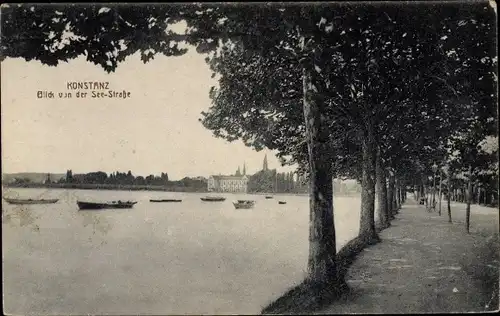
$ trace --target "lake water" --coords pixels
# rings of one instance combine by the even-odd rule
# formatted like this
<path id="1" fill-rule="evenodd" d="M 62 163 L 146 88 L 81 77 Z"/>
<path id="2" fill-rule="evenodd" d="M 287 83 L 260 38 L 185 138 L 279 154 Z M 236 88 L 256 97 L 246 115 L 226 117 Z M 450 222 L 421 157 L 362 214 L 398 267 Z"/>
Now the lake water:
<path id="1" fill-rule="evenodd" d="M 138 191 L 50 190 L 36 189 L 16 189 L 3 192 L 3 196 L 61 198 L 56 205 L 9 205 L 2 200 L 4 299 L 5 312 L 16 314 L 194 314 L 254 314 L 289 288 L 304 278 L 307 265 L 309 217 L 309 200 L 307 196 L 277 195 L 272 199 L 267 199 L 262 195 L 222 194 L 228 199 L 224 202 L 203 202 L 199 199 L 206 194 Z M 334 201 L 338 248 L 358 235 L 360 203 L 359 197 L 336 197 Z M 138 200 L 133 209 L 123 210 L 79 211 L 75 200 Z M 230 201 L 236 199 L 253 199 L 257 201 L 254 209 L 236 210 Z M 183 203 L 149 203 L 150 198 L 183 198 Z M 287 205 L 278 205 L 278 200 L 287 200 Z"/>

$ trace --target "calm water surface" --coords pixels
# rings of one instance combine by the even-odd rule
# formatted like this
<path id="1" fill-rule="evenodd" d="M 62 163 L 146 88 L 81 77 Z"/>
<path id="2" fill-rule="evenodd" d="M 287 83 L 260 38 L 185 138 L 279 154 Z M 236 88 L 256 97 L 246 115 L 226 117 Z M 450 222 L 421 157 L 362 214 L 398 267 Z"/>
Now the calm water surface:
<path id="1" fill-rule="evenodd" d="M 222 194 L 228 199 L 224 202 L 203 202 L 199 199 L 206 194 L 138 191 L 50 190 L 36 189 L 17 189 L 4 191 L 2 196 L 61 198 L 57 204 L 15 206 L 2 202 L 4 302 L 6 312 L 18 314 L 201 314 L 260 313 L 261 308 L 304 278 L 307 263 L 308 238 L 309 201 L 307 196 L 280 196 L 267 200 L 262 195 Z M 358 235 L 360 198 L 339 197 L 334 200 L 338 247 Z M 96 201 L 119 200 L 139 201 L 132 210 L 78 211 L 76 200 Z M 255 208 L 248 210 L 236 210 L 230 201 L 237 199 L 253 199 L 257 201 Z M 183 203 L 149 203 L 150 198 L 183 198 Z M 287 205 L 278 205 L 278 200 L 287 200 Z"/>

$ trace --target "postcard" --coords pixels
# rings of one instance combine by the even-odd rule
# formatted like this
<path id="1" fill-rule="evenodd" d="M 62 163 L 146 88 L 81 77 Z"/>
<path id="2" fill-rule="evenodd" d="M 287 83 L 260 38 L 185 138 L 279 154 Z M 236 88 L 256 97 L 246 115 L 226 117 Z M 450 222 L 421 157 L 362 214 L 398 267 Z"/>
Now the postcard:
<path id="1" fill-rule="evenodd" d="M 1 4 L 1 67 L 3 307 L 5 315 L 159 315 L 432 313 L 499 311 L 498 82 L 496 2 L 424 2 L 224 3 L 207 2 L 163 4 L 19 4 Z"/>

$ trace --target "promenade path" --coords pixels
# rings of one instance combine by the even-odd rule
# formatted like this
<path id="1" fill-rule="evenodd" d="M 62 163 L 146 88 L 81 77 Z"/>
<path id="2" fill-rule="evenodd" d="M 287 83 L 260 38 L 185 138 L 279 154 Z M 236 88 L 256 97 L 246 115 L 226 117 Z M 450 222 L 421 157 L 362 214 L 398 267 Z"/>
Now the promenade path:
<path id="1" fill-rule="evenodd" d="M 383 241 L 362 251 L 349 269 L 346 279 L 351 289 L 349 293 L 319 313 L 423 313 L 446 312 L 473 312 L 498 310 L 499 258 L 499 213 L 497 209 L 472 205 L 470 235 L 465 232 L 465 204 L 452 203 L 452 213 L 453 223 L 448 223 L 445 201 L 442 206 L 443 214 L 428 213 L 423 206 L 417 205 L 412 199 L 408 199 L 393 222 L 391 227 L 379 233 Z"/>

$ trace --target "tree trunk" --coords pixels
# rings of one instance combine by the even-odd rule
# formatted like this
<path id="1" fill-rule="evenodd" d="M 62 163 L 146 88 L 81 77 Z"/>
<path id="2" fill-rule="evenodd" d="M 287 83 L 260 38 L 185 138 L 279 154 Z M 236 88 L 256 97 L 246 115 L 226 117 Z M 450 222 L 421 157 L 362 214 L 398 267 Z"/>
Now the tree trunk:
<path id="1" fill-rule="evenodd" d="M 401 203 L 404 204 L 406 200 L 406 196 L 407 192 L 406 190 L 406 186 L 402 186 L 401 193 Z"/>
<path id="2" fill-rule="evenodd" d="M 401 194 L 401 187 L 400 180 L 398 179 L 396 179 L 396 201 L 395 199 L 396 207 L 396 211 L 398 214 L 400 207 L 401 209 L 401 198 L 400 200 Z"/>
<path id="3" fill-rule="evenodd" d="M 451 181 L 451 171 L 448 171 L 447 178 L 447 192 L 448 190 L 447 198 L 447 202 L 448 218 L 448 222 L 451 223 L 452 223 L 451 204 L 451 196 L 452 192 Z M 454 193 L 454 190 L 453 191 Z"/>
<path id="4" fill-rule="evenodd" d="M 404 182 L 401 182 L 400 187 L 400 206 L 402 206 L 404 204 L 406 196 L 405 193 L 406 195 L 406 186 L 402 183 Z"/>
<path id="5" fill-rule="evenodd" d="M 395 215 L 396 214 L 398 206 L 397 205 L 398 187 L 397 179 L 395 176 L 394 183 L 394 189 L 393 193 L 392 210 Z"/>
<path id="6" fill-rule="evenodd" d="M 333 175 L 328 146 L 329 142 L 328 126 L 322 115 L 325 109 L 325 104 L 315 89 L 311 73 L 307 68 L 303 66 L 303 106 L 309 156 L 310 188 L 309 197 L 310 201 L 309 246 L 308 277 L 311 281 L 318 282 L 330 281 L 337 279 L 335 229 L 333 213 L 333 188 L 332 181 Z"/>
<path id="7" fill-rule="evenodd" d="M 428 189 L 426 185 L 424 188 L 424 192 L 425 206 L 427 210 L 428 208 Z"/>
<path id="8" fill-rule="evenodd" d="M 387 199 L 386 175 L 385 170 L 382 165 L 380 154 L 380 148 L 377 149 L 376 172 L 377 182 L 376 186 L 378 190 L 378 222 L 381 228 L 382 229 L 387 228 L 390 224 L 390 218 L 388 210 Z"/>
<path id="9" fill-rule="evenodd" d="M 401 209 L 403 202 L 403 195 L 404 187 L 403 182 L 401 179 L 399 182 L 399 196 L 398 194 L 399 200 L 399 205 Z"/>
<path id="10" fill-rule="evenodd" d="M 401 206 L 401 199 L 400 201 L 401 191 L 400 180 L 398 179 L 396 179 L 396 197 L 395 195 L 396 212 L 398 212 Z"/>
<path id="11" fill-rule="evenodd" d="M 477 199 L 476 203 L 479 205 L 480 205 L 481 189 L 481 187 L 478 187 L 477 190 Z"/>
<path id="12" fill-rule="evenodd" d="M 435 182 L 436 184 L 436 174 L 434 173 L 433 177 L 432 194 L 431 203 L 431 207 L 435 212 L 435 208 L 436 200 L 435 202 L 436 191 L 436 187 Z"/>
<path id="13" fill-rule="evenodd" d="M 399 181 L 396 177 L 395 184 L 395 206 L 396 212 L 399 208 L 399 198 L 400 194 L 399 185 Z"/>
<path id="14" fill-rule="evenodd" d="M 421 196 L 425 198 L 426 196 L 426 187 L 424 183 L 425 182 L 422 182 L 421 189 Z"/>
<path id="15" fill-rule="evenodd" d="M 393 197 L 393 210 L 397 215 L 399 208 L 398 200 L 399 192 L 399 179 L 398 179 L 395 174 L 394 179 L 394 185 L 395 185 Z"/>
<path id="16" fill-rule="evenodd" d="M 375 172 L 376 151 L 374 147 L 375 141 L 372 122 L 366 121 L 365 133 L 362 142 L 362 153 L 363 157 L 362 162 L 362 182 L 361 205 L 360 228 L 359 236 L 367 243 L 371 244 L 379 240 L 375 228 Z"/>
<path id="17" fill-rule="evenodd" d="M 467 197 L 466 216 L 466 229 L 467 233 L 470 233 L 470 205 L 471 207 L 473 189 L 472 184 L 472 167 L 470 164 L 468 175 L 469 175 L 468 179 L 467 190 Z"/>
<path id="18" fill-rule="evenodd" d="M 392 170 L 390 171 L 389 172 L 389 181 L 387 198 L 388 212 L 391 219 L 395 218 L 394 217 L 393 210 L 393 203 L 395 191 L 395 179 Z"/>
<path id="19" fill-rule="evenodd" d="M 439 187 L 438 200 L 439 198 L 438 202 L 439 206 L 438 207 L 438 213 L 440 217 L 441 215 L 441 208 L 442 192 L 442 176 L 440 173 L 439 180 Z"/>
<path id="20" fill-rule="evenodd" d="M 336 241 L 334 221 L 333 198 L 333 188 L 332 181 L 333 175 L 329 149 L 329 132 L 328 123 L 322 114 L 326 109 L 321 93 L 317 93 L 318 89 L 316 85 L 318 80 L 313 80 L 314 72 L 303 66 L 303 107 L 309 158 L 310 186 L 310 220 L 309 239 L 308 280 L 320 283 L 338 281 L 338 276 L 336 258 Z"/>
<path id="21" fill-rule="evenodd" d="M 416 183 L 415 181 L 416 185 L 415 183 L 415 193 L 417 197 L 417 203 L 420 199 L 421 195 L 421 185 Z"/>
<path id="22" fill-rule="evenodd" d="M 424 200 L 424 203 L 427 210 L 428 207 L 428 189 L 426 183 L 426 182 L 423 177 L 421 181 L 422 183 L 422 196 Z"/>

